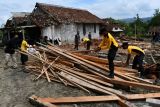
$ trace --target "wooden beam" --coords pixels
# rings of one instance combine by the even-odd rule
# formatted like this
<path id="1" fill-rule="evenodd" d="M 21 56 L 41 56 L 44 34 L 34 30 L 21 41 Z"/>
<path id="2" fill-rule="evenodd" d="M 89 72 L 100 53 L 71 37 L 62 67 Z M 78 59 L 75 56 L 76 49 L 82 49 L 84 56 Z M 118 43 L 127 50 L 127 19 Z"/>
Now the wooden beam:
<path id="1" fill-rule="evenodd" d="M 36 97 L 36 99 L 38 99 L 44 102 L 47 102 L 55 104 L 61 104 L 76 103 L 84 103 L 99 102 L 105 102 L 114 101 L 118 101 L 119 99 L 119 97 L 113 95 L 110 95 L 106 96 L 88 96 L 74 97 L 67 97 L 53 98 L 44 98 Z M 35 96 L 31 96 L 31 98 L 35 98 Z"/>
<path id="2" fill-rule="evenodd" d="M 153 82 L 149 81 L 148 80 L 137 77 L 130 75 L 125 75 L 128 76 L 137 80 L 140 82 L 144 83 L 153 84 Z"/>
<path id="3" fill-rule="evenodd" d="M 108 64 L 108 60 L 106 59 L 104 59 L 92 56 L 79 54 L 74 53 L 74 55 L 78 56 L 87 60 L 89 60 L 97 63 L 104 64 Z"/>
<path id="4" fill-rule="evenodd" d="M 137 87 L 151 90 L 160 91 L 160 86 L 149 84 L 141 83 L 128 81 L 122 80 L 116 80 L 114 79 L 109 81 L 110 83 L 122 85 L 127 86 Z"/>
<path id="5" fill-rule="evenodd" d="M 34 95 L 30 97 L 30 99 L 42 102 L 46 104 L 52 104 L 50 103 L 55 104 L 64 104 L 79 103 L 86 103 L 101 102 L 107 102 L 114 101 L 118 101 L 118 103 L 119 103 L 121 107 L 136 107 L 136 106 L 128 101 L 121 99 L 118 97 L 113 95 L 105 96 L 89 96 L 73 97 L 68 97 L 52 98 L 41 98 Z"/>
<path id="6" fill-rule="evenodd" d="M 102 102 L 115 101 L 119 101 L 124 104 L 125 101 L 126 103 L 126 100 L 124 100 L 115 95 L 110 95 L 106 96 L 89 96 L 73 97 L 68 97 L 52 98 L 42 98 L 36 97 L 36 99 L 40 99 L 41 101 L 46 102 L 57 104 L 68 103 L 82 103 L 89 102 L 87 103 L 92 102 Z M 142 100 L 150 98 L 160 98 L 160 93 L 149 93 L 147 94 L 135 94 L 125 95 L 127 98 L 127 100 Z M 34 98 L 33 95 L 32 97 Z"/>
<path id="7" fill-rule="evenodd" d="M 127 100 L 143 100 L 147 98 L 160 98 L 160 93 L 149 93 L 145 94 L 132 94 L 126 95 Z"/>

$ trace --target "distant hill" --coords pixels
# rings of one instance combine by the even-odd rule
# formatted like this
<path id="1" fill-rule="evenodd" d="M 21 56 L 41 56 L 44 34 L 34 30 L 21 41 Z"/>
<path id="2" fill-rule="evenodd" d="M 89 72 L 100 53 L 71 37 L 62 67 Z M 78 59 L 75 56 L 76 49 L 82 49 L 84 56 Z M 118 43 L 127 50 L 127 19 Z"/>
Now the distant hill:
<path id="1" fill-rule="evenodd" d="M 120 21 L 127 23 L 131 23 L 134 22 L 135 19 L 133 18 L 128 18 L 124 19 L 120 19 Z M 144 17 L 146 18 L 141 18 L 143 22 L 147 22 L 151 20 L 153 18 L 151 17 Z"/>

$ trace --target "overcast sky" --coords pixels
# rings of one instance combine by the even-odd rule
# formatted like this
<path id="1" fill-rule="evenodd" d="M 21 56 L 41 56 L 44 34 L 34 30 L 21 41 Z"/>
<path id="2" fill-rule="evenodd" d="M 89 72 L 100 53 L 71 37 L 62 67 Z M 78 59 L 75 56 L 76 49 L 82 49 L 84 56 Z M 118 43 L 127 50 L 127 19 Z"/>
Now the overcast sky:
<path id="1" fill-rule="evenodd" d="M 5 23 L 7 19 L 11 17 L 11 13 L 9 12 L 30 12 L 32 11 L 34 7 L 36 2 L 52 4 L 65 6 L 70 7 L 79 8 L 88 10 L 94 14 L 101 18 L 112 17 L 116 19 L 129 18 L 135 17 L 137 13 L 138 13 L 140 17 L 148 17 L 153 15 L 154 11 L 154 9 L 160 8 L 160 5 L 159 0 L 0 0 L 0 25 L 3 23 Z"/>

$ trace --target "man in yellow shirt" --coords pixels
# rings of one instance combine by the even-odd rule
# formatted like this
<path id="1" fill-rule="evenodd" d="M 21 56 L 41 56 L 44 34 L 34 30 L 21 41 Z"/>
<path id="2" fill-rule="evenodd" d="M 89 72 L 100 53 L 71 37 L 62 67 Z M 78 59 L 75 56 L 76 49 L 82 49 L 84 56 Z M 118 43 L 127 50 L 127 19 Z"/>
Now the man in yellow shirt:
<path id="1" fill-rule="evenodd" d="M 112 35 L 110 33 L 106 32 L 108 31 L 104 28 L 100 30 L 100 36 L 104 37 L 103 38 L 103 39 L 98 47 L 95 51 L 99 51 L 105 49 L 109 49 L 108 54 L 109 69 L 110 71 L 109 78 L 114 78 L 114 62 L 113 61 L 116 55 L 116 53 L 118 49 L 118 44 Z"/>
<path id="2" fill-rule="evenodd" d="M 128 66 L 129 65 L 129 61 L 131 57 L 131 55 L 135 55 L 134 59 L 133 60 L 132 70 L 133 69 L 138 69 L 138 72 L 140 72 L 140 77 L 143 78 L 144 76 L 144 75 L 143 60 L 145 55 L 144 50 L 143 50 L 140 48 L 136 46 L 132 46 L 128 45 L 128 42 L 124 42 L 122 46 L 124 48 L 122 49 L 127 49 L 128 51 L 128 55 L 127 60 L 125 64 L 125 66 Z"/>
<path id="3" fill-rule="evenodd" d="M 89 42 L 91 42 L 89 38 L 85 37 L 83 39 L 82 37 L 82 42 L 87 45 L 86 48 L 86 50 L 90 50 L 90 47 L 91 43 Z"/>
<path id="4" fill-rule="evenodd" d="M 28 46 L 29 48 L 29 43 L 28 45 L 27 40 L 23 40 L 21 44 L 21 51 L 25 51 L 26 53 Z M 28 61 L 28 56 L 24 54 L 21 53 L 21 61 L 22 65 L 25 65 L 25 62 Z"/>

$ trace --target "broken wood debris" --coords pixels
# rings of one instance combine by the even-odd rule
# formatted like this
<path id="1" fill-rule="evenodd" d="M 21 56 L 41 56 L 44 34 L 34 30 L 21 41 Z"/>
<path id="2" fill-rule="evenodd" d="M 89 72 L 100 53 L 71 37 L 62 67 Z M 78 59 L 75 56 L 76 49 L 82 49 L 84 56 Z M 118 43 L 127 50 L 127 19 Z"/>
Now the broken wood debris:
<path id="1" fill-rule="evenodd" d="M 116 73 L 115 79 L 111 79 L 106 76 L 109 71 L 107 67 L 100 64 L 102 63 L 98 61 L 95 61 L 99 59 L 93 57 L 91 58 L 95 60 L 90 60 L 86 58 L 83 58 L 83 56 L 80 57 L 80 56 L 67 51 L 56 47 L 52 45 L 43 46 L 43 48 L 39 48 L 40 52 L 39 54 L 33 54 L 26 52 L 20 52 L 32 57 L 37 61 L 33 62 L 29 62 L 27 66 L 26 67 L 31 73 L 35 72 L 36 76 L 39 73 L 35 80 L 36 80 L 42 76 L 43 77 L 47 78 L 48 82 L 51 82 L 52 80 L 60 82 L 66 85 L 77 87 L 89 93 L 91 92 L 89 91 L 95 91 L 108 95 L 114 95 L 120 98 L 119 103 L 126 106 L 130 103 L 126 100 L 130 99 L 123 92 L 113 88 L 115 84 L 116 85 L 120 85 L 130 87 L 142 88 L 155 91 L 160 91 L 160 86 L 154 85 L 150 82 L 146 80 L 141 79 L 137 77 L 133 77 L 139 73 L 135 72 L 136 71 L 130 72 L 132 70 L 122 69 L 120 67 L 116 68 L 115 75 Z M 61 63 L 64 62 L 66 63 Z"/>

